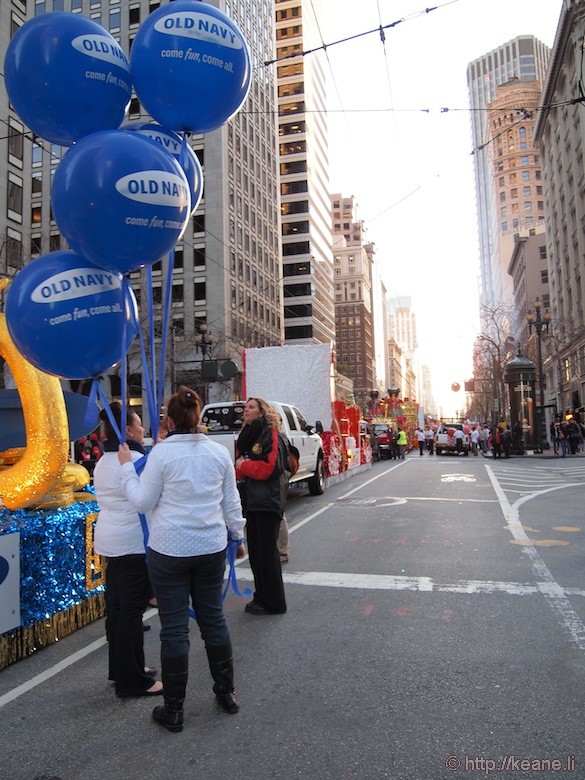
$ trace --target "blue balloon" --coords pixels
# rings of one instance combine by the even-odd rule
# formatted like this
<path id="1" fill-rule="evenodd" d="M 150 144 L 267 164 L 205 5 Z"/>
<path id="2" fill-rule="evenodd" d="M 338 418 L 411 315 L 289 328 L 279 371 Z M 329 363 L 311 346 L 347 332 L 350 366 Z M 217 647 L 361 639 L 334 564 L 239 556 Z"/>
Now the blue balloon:
<path id="1" fill-rule="evenodd" d="M 191 213 L 189 185 L 183 171 L 174 158 L 149 140 L 134 132 L 120 130 L 95 133 L 82 139 L 64 155 L 54 175 L 51 198 L 53 213 L 62 233 L 75 251 L 95 266 L 124 274 L 145 264 L 152 264 L 168 254 L 180 239 Z"/>
<path id="2" fill-rule="evenodd" d="M 147 123 L 136 122 L 124 125 L 122 129 L 134 131 L 156 143 L 174 156 L 181 166 L 187 178 L 191 194 L 191 213 L 194 213 L 199 205 L 203 191 L 203 173 L 199 160 L 187 140 L 184 145 L 185 153 L 182 152 L 183 144 L 181 137 L 172 131 L 168 130 L 153 122 Z"/>
<path id="3" fill-rule="evenodd" d="M 123 120 L 126 107 L 131 98 L 132 86 L 128 59 L 114 38 L 97 23 L 78 14 L 66 13 L 47 13 L 29 20 L 15 33 L 7 49 L 4 63 L 5 83 L 9 98 L 20 118 L 34 133 L 54 143 L 69 146 L 87 134 L 97 131 L 117 128 Z"/>
<path id="4" fill-rule="evenodd" d="M 131 57 L 131 71 L 136 92 L 142 104 L 152 117 L 163 126 L 175 131 L 205 133 L 220 127 L 239 110 L 247 96 L 251 80 L 251 65 L 248 47 L 238 27 L 222 12 L 207 3 L 178 0 L 158 8 L 141 25 L 132 46 Z"/>
<path id="5" fill-rule="evenodd" d="M 133 335 L 128 325 L 135 299 L 125 294 L 122 278 L 117 274 L 91 266 L 74 252 L 62 250 L 38 258 L 26 265 L 16 276 L 8 288 L 5 307 L 7 327 L 18 350 L 34 366 L 47 373 L 68 379 L 81 379 L 99 376 L 110 368 L 123 357 L 123 336 L 126 352 L 132 343 Z"/>

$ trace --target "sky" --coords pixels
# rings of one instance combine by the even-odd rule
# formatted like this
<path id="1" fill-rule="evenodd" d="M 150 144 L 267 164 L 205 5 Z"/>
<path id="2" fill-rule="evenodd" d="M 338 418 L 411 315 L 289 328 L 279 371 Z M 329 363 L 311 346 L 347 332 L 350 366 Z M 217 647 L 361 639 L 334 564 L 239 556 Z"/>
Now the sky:
<path id="1" fill-rule="evenodd" d="M 465 406 L 464 390 L 454 393 L 450 386 L 472 377 L 472 349 L 479 325 L 478 279 L 479 255 L 471 135 L 466 76 L 467 64 L 518 35 L 531 34 L 552 47 L 563 0 L 447 0 L 426 14 L 425 0 L 322 0 L 325 13 L 320 21 L 323 40 L 328 44 L 404 19 L 386 31 L 384 45 L 378 32 L 326 48 L 330 95 L 328 108 L 330 191 L 357 198 L 358 218 L 365 221 L 368 240 L 376 244 L 376 260 L 390 297 L 411 297 L 416 316 L 420 363 L 430 366 L 434 396 L 448 417 Z"/>

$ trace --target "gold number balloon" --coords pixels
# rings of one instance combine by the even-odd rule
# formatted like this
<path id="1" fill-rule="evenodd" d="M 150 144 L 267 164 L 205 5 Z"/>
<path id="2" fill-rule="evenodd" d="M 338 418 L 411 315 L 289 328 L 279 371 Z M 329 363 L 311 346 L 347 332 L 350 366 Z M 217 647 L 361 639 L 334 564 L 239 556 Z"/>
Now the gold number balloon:
<path id="1" fill-rule="evenodd" d="M 57 377 L 47 375 L 34 367 L 19 353 L 8 331 L 4 314 L 0 314 L 0 355 L 7 362 L 16 383 L 22 404 L 26 434 L 26 446 L 23 456 L 17 463 L 0 471 L 0 500 L 10 510 L 20 509 L 34 504 L 53 488 L 63 474 L 67 463 L 69 451 L 69 434 L 67 414 L 60 381 Z M 1 280 L 0 291 L 8 284 L 7 280 Z"/>

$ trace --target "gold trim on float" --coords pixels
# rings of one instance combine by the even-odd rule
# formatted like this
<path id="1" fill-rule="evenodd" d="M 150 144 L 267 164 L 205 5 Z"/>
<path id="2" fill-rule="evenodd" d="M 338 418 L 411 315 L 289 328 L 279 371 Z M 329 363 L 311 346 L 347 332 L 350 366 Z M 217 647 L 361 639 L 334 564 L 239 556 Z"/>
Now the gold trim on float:
<path id="1" fill-rule="evenodd" d="M 0 312 L 0 357 L 4 358 L 10 369 L 20 396 L 23 411 L 27 443 L 19 460 L 12 465 L 0 464 L 0 500 L 10 511 L 38 504 L 41 498 L 53 489 L 64 473 L 69 455 L 69 432 L 67 414 L 60 380 L 39 370 L 29 363 L 18 351 L 8 331 L 5 315 Z M 7 286 L 8 280 L 0 280 L 0 291 Z M 0 453 L 1 462 L 4 454 Z"/>

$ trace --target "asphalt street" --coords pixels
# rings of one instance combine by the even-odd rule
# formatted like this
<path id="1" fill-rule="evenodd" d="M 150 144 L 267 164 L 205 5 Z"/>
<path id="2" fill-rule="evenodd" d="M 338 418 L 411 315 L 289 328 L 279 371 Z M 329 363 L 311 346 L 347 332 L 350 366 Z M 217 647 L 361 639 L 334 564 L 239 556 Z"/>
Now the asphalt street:
<path id="1" fill-rule="evenodd" d="M 436 780 L 440 778 L 585 778 L 585 527 L 583 513 L 585 458 L 494 460 L 475 457 L 420 457 L 416 451 L 402 461 L 384 461 L 312 498 L 302 488 L 293 490 L 286 513 L 292 530 L 290 562 L 284 566 L 288 613 L 279 617 L 244 614 L 245 601 L 229 593 L 225 610 L 235 646 L 236 690 L 242 708 L 236 716 L 225 715 L 215 704 L 203 646 L 193 623 L 184 732 L 174 735 L 151 722 L 151 710 L 160 700 L 117 700 L 108 681 L 103 619 L 0 673 L 0 769 L 6 780 L 136 780 L 140 779 L 345 780 Z M 158 666 L 158 615 L 154 609 L 145 616 L 153 629 L 145 634 L 147 663 Z M 237 567 L 240 587 L 252 586 L 246 559 Z"/>

